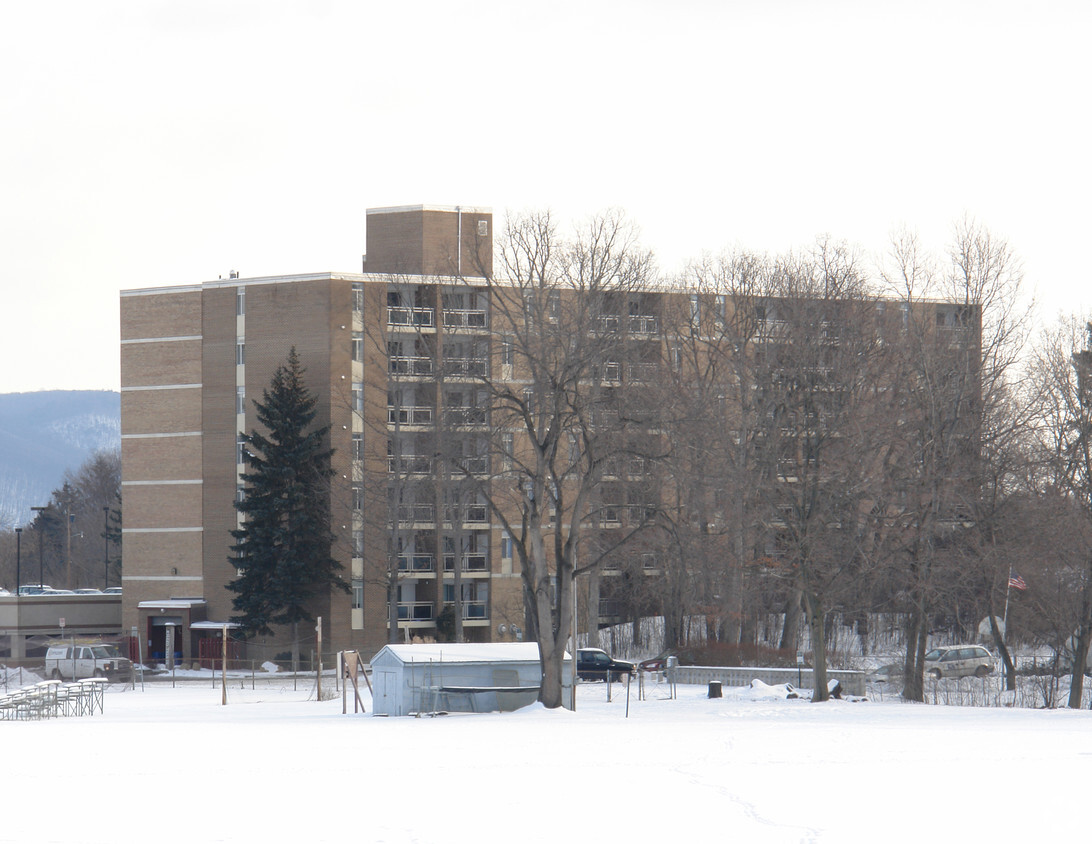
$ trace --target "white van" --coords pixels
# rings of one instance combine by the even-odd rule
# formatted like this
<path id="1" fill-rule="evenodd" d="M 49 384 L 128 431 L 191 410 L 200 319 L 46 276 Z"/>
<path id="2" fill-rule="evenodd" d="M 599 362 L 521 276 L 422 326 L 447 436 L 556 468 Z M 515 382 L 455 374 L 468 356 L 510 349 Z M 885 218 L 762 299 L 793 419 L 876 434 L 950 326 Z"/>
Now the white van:
<path id="1" fill-rule="evenodd" d="M 991 653 L 983 646 L 976 645 L 972 646 L 944 647 L 933 649 L 925 655 L 925 676 L 937 679 L 944 677 L 986 676 L 994 671 L 994 663 Z"/>
<path id="2" fill-rule="evenodd" d="M 53 645 L 48 648 L 45 659 L 45 672 L 50 678 L 60 680 L 75 680 L 93 677 L 105 677 L 111 680 L 127 680 L 131 679 L 132 665 L 129 659 L 122 657 L 114 645 L 97 643 L 84 645 Z"/>

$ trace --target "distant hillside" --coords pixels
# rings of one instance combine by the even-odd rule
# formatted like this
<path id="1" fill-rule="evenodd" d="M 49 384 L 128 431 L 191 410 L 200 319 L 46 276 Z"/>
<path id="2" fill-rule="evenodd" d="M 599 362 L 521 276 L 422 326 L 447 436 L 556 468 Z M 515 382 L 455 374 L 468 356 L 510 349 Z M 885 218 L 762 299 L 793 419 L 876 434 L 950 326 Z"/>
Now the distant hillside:
<path id="1" fill-rule="evenodd" d="M 45 504 L 53 490 L 60 486 L 66 469 L 76 470 L 91 455 L 98 451 L 120 449 L 120 393 L 107 391 L 45 391 L 30 393 L 0 394 L 0 528 L 9 528 L 32 520 L 31 506 Z"/>

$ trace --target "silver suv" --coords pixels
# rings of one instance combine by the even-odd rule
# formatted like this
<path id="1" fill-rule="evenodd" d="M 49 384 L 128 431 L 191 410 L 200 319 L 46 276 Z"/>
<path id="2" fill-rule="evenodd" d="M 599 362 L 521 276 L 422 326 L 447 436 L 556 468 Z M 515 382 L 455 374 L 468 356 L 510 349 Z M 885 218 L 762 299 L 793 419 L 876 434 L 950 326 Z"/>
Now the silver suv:
<path id="1" fill-rule="evenodd" d="M 983 677 L 991 673 L 994 668 L 993 657 L 985 647 L 978 645 L 935 648 L 925 655 L 925 676 L 934 678 L 974 676 Z"/>

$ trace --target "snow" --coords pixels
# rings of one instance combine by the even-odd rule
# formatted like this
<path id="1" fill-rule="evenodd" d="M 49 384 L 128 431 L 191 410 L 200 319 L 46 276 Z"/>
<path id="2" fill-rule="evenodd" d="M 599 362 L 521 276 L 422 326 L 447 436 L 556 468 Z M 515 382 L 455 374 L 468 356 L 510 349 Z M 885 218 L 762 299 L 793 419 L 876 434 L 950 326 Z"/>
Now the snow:
<path id="1" fill-rule="evenodd" d="M 1082 813 L 1063 808 L 1084 806 L 1092 754 L 1092 711 L 938 706 L 855 700 L 815 703 L 789 697 L 789 686 L 724 687 L 722 699 L 708 699 L 706 686 L 678 686 L 674 700 L 667 684 L 650 684 L 642 701 L 632 686 L 628 706 L 624 686 L 590 683 L 579 686 L 577 712 L 550 711 L 536 705 L 514 713 L 389 719 L 342 712 L 341 700 L 315 701 L 312 682 L 264 676 L 251 691 L 249 678 L 231 680 L 226 707 L 211 680 L 147 683 L 144 689 L 108 688 L 103 716 L 0 723 L 6 771 L 1 841 L 102 844 L 194 842 L 444 842 L 448 844 L 630 840 L 699 842 L 714 837 L 748 842 L 998 840 L 1062 839 L 1086 832 Z"/>

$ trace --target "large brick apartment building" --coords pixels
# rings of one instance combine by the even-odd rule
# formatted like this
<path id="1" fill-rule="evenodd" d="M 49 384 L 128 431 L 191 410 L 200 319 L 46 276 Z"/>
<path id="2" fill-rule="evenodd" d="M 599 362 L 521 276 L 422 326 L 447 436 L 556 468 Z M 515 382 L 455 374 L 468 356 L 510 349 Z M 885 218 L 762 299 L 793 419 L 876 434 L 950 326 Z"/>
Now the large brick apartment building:
<path id="1" fill-rule="evenodd" d="M 240 524 L 233 502 L 242 494 L 242 434 L 255 426 L 254 404 L 294 345 L 306 370 L 305 383 L 318 400 L 318 423 L 329 426 L 335 476 L 329 492 L 334 558 L 341 563 L 351 593 L 333 592 L 312 609 L 323 621 L 324 650 L 358 649 L 368 657 L 389 640 L 388 573 L 396 566 L 398 638 L 435 634 L 444 607 L 461 606 L 463 637 L 470 642 L 510 638 L 524 624 L 523 585 L 511 542 L 482 497 L 441 490 L 437 459 L 440 448 L 481 485 L 504 473 L 504 460 L 482 379 L 517 382 L 501 320 L 503 295 L 485 281 L 492 277 L 493 217 L 489 209 L 409 206 L 368 210 L 365 272 L 248 278 L 228 277 L 193 285 L 122 291 L 121 300 L 122 476 L 124 508 L 123 625 L 136 630 L 153 657 L 173 649 L 188 661 L 215 644 L 222 624 L 232 617 L 231 531 Z M 632 371 L 637 379 L 673 356 L 660 328 L 667 312 L 699 313 L 695 293 L 633 292 L 600 324 L 623 325 L 634 355 L 627 361 L 601 360 L 603 382 L 619 383 Z M 647 507 L 649 472 L 643 467 L 606 474 L 595 528 L 613 529 Z M 249 657 L 267 659 L 288 649 L 287 634 L 250 641 Z M 639 547 L 630 551 L 645 575 L 657 575 L 657 555 Z M 960 316 L 949 304 L 933 304 L 937 329 Z M 725 316 L 725 296 L 707 302 L 714 321 Z M 763 310 L 764 331 L 776 335 L 777 321 Z"/>
<path id="2" fill-rule="evenodd" d="M 385 465 L 387 421 L 410 434 L 430 428 L 436 401 L 414 396 L 413 382 L 431 371 L 426 357 L 413 351 L 448 326 L 475 336 L 479 355 L 490 343 L 486 302 L 469 300 L 467 283 L 491 269 L 492 215 L 488 209 L 413 206 L 369 210 L 364 274 L 327 273 L 260 278 L 229 277 L 191 286 L 129 290 L 121 294 L 122 463 L 124 501 L 124 627 L 137 629 L 153 655 L 165 651 L 168 631 L 185 659 L 197 656 L 202 636 L 214 637 L 233 613 L 227 584 L 234 576 L 230 532 L 239 523 L 233 502 L 240 493 L 240 434 L 255 427 L 254 404 L 294 345 L 306 370 L 306 383 L 319 400 L 319 423 L 329 424 L 335 474 L 330 503 L 336 542 L 333 551 L 352 586 L 351 595 L 334 594 L 314 611 L 324 619 L 324 649 L 378 649 L 387 639 L 387 594 L 365 570 L 365 558 L 387 560 L 387 538 L 379 524 L 366 524 L 362 506 L 366 454 Z M 487 640 L 512 606 L 511 624 L 521 622 L 519 582 L 482 507 L 469 507 L 466 514 L 475 552 L 463 561 L 464 633 L 471 640 Z M 407 549 L 399 612 L 403 631 L 434 631 L 444 583 L 453 578 L 437 555 Z M 389 339 L 392 375 L 404 382 L 402 422 L 388 409 L 387 348 L 374 340 L 380 333 Z M 284 649 L 284 640 L 251 643 L 251 656 L 263 657 Z M 433 279 L 454 274 L 465 279 L 444 298 Z M 485 430 L 485 417 L 465 420 Z M 435 518 L 420 505 L 415 518 Z M 436 525 L 415 522 L 420 532 Z"/>

